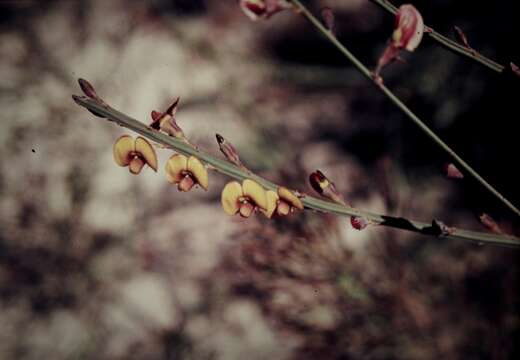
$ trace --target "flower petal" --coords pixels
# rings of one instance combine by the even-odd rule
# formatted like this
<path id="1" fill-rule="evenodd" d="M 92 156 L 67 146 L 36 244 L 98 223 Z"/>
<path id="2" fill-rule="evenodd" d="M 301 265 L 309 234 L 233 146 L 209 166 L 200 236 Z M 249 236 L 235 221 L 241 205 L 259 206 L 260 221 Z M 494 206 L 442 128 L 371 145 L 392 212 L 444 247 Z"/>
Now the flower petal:
<path id="1" fill-rule="evenodd" d="M 158 162 L 156 153 L 152 145 L 145 138 L 138 136 L 135 141 L 135 151 L 140 154 L 146 163 L 151 168 L 157 173 Z"/>
<path id="2" fill-rule="evenodd" d="M 184 176 L 182 172 L 187 170 L 187 163 L 188 159 L 184 155 L 180 154 L 173 154 L 168 160 L 165 167 L 165 170 L 167 178 L 170 183 L 179 183 Z"/>
<path id="3" fill-rule="evenodd" d="M 135 144 L 134 139 L 128 135 L 123 135 L 118 138 L 114 144 L 113 149 L 113 156 L 116 163 L 120 166 L 128 166 L 132 158 L 131 153 L 136 149 L 134 148 Z"/>
<path id="4" fill-rule="evenodd" d="M 240 197 L 243 196 L 242 186 L 237 181 L 233 181 L 226 184 L 222 192 L 221 197 L 221 203 L 224 210 L 228 215 L 233 215 L 238 212 L 240 207 L 239 200 Z"/>
<path id="5" fill-rule="evenodd" d="M 145 161 L 141 158 L 136 156 L 130 161 L 129 166 L 129 170 L 132 174 L 136 175 L 140 173 L 145 164 Z"/>
<path id="6" fill-rule="evenodd" d="M 278 190 L 278 194 L 280 198 L 286 202 L 291 206 L 296 208 L 300 210 L 301 210 L 305 209 L 300 199 L 292 192 L 286 188 L 284 187 L 279 187 Z"/>
<path id="7" fill-rule="evenodd" d="M 245 179 L 242 184 L 243 194 L 253 200 L 258 207 L 265 210 L 267 209 L 267 199 L 266 192 L 263 187 L 256 182 L 250 179 Z"/>
<path id="8" fill-rule="evenodd" d="M 193 156 L 189 156 L 187 163 L 187 169 L 193 176 L 197 182 L 204 190 L 208 191 L 208 173 L 206 168 L 199 159 Z"/>
<path id="9" fill-rule="evenodd" d="M 267 202 L 267 206 L 266 210 L 261 210 L 264 215 L 268 218 L 271 218 L 277 206 L 278 201 L 279 197 L 277 193 L 269 189 L 266 193 Z"/>

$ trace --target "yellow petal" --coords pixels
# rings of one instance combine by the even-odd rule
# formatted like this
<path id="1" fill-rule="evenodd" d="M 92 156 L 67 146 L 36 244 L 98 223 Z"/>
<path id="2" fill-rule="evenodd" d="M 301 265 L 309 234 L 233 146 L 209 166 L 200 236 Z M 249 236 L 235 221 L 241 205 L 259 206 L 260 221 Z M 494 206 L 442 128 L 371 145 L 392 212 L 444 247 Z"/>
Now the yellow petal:
<path id="1" fill-rule="evenodd" d="M 305 209 L 300 199 L 292 192 L 286 188 L 284 187 L 279 187 L 278 189 L 278 193 L 279 197 L 289 204 L 291 206 L 296 208 L 300 210 L 301 210 Z"/>
<path id="2" fill-rule="evenodd" d="M 239 199 L 243 194 L 242 187 L 237 181 L 233 181 L 226 184 L 222 192 L 221 196 L 221 200 L 222 206 L 224 210 L 228 215 L 232 215 L 236 214 L 239 210 L 240 205 L 239 203 Z"/>
<path id="3" fill-rule="evenodd" d="M 179 154 L 173 154 L 169 159 L 166 164 L 165 169 L 166 175 L 169 182 L 174 183 L 179 183 L 184 176 L 182 172 L 187 170 L 187 159 L 185 155 Z"/>
<path id="4" fill-rule="evenodd" d="M 193 156 L 189 156 L 187 164 L 187 169 L 193 176 L 197 182 L 203 189 L 208 190 L 208 174 L 205 166 L 201 163 L 199 159 Z"/>
<path id="5" fill-rule="evenodd" d="M 138 136 L 135 141 L 135 152 L 139 153 L 146 163 L 151 168 L 155 171 L 157 171 L 158 163 L 157 156 L 155 151 L 153 147 L 145 138 Z"/>
<path id="6" fill-rule="evenodd" d="M 144 160 L 139 157 L 135 156 L 130 162 L 129 165 L 129 169 L 132 174 L 136 175 L 140 173 L 145 164 Z"/>
<path id="7" fill-rule="evenodd" d="M 243 194 L 253 200 L 258 207 L 265 210 L 267 209 L 267 199 L 266 192 L 263 187 L 254 181 L 249 179 L 245 179 L 242 184 Z"/>
<path id="8" fill-rule="evenodd" d="M 113 156 L 116 163 L 120 166 L 128 166 L 132 158 L 131 154 L 133 153 L 135 149 L 134 147 L 135 143 L 133 138 L 128 135 L 123 135 L 118 138 L 114 144 L 113 149 Z"/>
<path id="9" fill-rule="evenodd" d="M 275 211 L 279 197 L 277 193 L 271 190 L 266 191 L 267 205 L 267 209 L 265 210 L 261 210 L 264 215 L 268 218 L 271 218 L 274 211 Z"/>

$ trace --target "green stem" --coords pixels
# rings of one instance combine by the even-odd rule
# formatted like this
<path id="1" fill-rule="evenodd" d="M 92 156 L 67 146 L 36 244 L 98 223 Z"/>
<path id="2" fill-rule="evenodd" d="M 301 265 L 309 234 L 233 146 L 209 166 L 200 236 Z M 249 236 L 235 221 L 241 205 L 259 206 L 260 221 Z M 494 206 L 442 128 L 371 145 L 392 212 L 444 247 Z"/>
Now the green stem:
<path id="1" fill-rule="evenodd" d="M 268 189 L 277 191 L 277 185 L 257 175 L 248 173 L 227 161 L 219 159 L 192 146 L 183 141 L 157 131 L 107 105 L 93 99 L 82 96 L 73 96 L 74 101 L 79 105 L 103 117 L 135 132 L 155 142 L 185 155 L 193 155 L 222 173 L 240 181 L 246 178 L 250 178 L 258 182 Z M 435 227 L 428 223 L 413 221 L 406 219 L 382 215 L 328 202 L 306 195 L 301 200 L 306 208 L 322 212 L 331 213 L 339 215 L 364 217 L 372 223 L 384 226 L 412 231 L 417 233 L 440 236 Z M 480 244 L 490 244 L 513 247 L 520 247 L 520 239 L 515 237 L 490 233 L 478 232 L 452 228 L 449 234 L 441 234 L 448 239 L 459 239 L 476 242 Z"/>
<path id="2" fill-rule="evenodd" d="M 427 35 L 439 43 L 440 45 L 453 52 L 471 59 L 492 70 L 500 73 L 504 70 L 504 66 L 484 56 L 476 51 L 448 38 L 437 32 L 430 27 L 426 26 L 428 30 Z M 378 5 L 388 12 L 395 15 L 398 9 L 388 0 L 369 0 Z"/>
<path id="3" fill-rule="evenodd" d="M 299 0 L 289 0 L 295 5 L 297 10 L 327 38 L 358 70 L 375 84 L 400 110 L 422 130 L 439 146 L 445 151 L 468 173 L 497 198 L 510 209 L 520 217 L 520 210 L 516 207 L 482 177 L 452 149 L 443 141 L 398 98 L 381 82 L 374 81 L 373 73 L 356 58 L 346 47 L 342 45 L 332 32 L 327 29 Z"/>

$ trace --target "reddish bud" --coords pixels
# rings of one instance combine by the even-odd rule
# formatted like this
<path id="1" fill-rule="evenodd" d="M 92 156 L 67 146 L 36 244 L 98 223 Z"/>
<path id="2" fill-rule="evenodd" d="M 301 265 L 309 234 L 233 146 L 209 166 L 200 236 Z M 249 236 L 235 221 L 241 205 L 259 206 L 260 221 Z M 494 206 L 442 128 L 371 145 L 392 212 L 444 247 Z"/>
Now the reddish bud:
<path id="1" fill-rule="evenodd" d="M 243 167 L 243 165 L 239 157 L 238 152 L 234 146 L 222 136 L 220 134 L 216 134 L 217 143 L 218 143 L 220 150 L 230 162 L 239 167 Z"/>
<path id="2" fill-rule="evenodd" d="M 366 218 L 362 217 L 352 216 L 350 219 L 351 224 L 354 229 L 358 230 L 362 230 L 367 227 L 370 223 Z"/>
<path id="3" fill-rule="evenodd" d="M 163 131 L 169 135 L 181 139 L 185 139 L 185 136 L 181 127 L 177 123 L 175 117 L 178 107 L 180 99 L 178 96 L 163 114 L 154 110 L 151 113 L 152 121 L 149 126 L 154 129 Z"/>
<path id="4" fill-rule="evenodd" d="M 503 234 L 503 232 L 499 225 L 496 222 L 491 216 L 485 213 L 484 213 L 479 216 L 479 218 L 480 222 L 489 230 L 495 233 L 499 234 Z"/>
<path id="5" fill-rule="evenodd" d="M 465 34 L 458 26 L 454 26 L 454 28 L 458 36 L 460 41 L 466 48 L 471 49 L 470 45 Z"/>
<path id="6" fill-rule="evenodd" d="M 251 20 L 255 21 L 259 19 L 267 19 L 274 14 L 283 10 L 291 8 L 292 4 L 285 0 L 239 0 L 239 4 L 242 10 Z"/>
<path id="7" fill-rule="evenodd" d="M 452 163 L 447 163 L 449 164 L 445 164 L 444 168 L 446 176 L 449 178 L 454 179 L 460 179 L 464 178 L 464 176 L 456 166 Z"/>
<path id="8" fill-rule="evenodd" d="M 327 198 L 337 203 L 342 205 L 346 205 L 346 204 L 341 195 L 336 188 L 334 183 L 329 180 L 320 170 L 316 170 L 315 172 L 311 173 L 309 177 L 309 181 L 313 189 L 322 196 Z"/>
<path id="9" fill-rule="evenodd" d="M 510 68 L 512 72 L 516 75 L 520 77 L 520 69 L 517 65 L 512 62 L 510 62 Z"/>
<path id="10" fill-rule="evenodd" d="M 90 84 L 87 80 L 80 78 L 79 77 L 78 82 L 79 84 L 81 89 L 87 97 L 92 98 L 90 99 L 98 100 L 99 98 L 92 84 Z"/>
<path id="11" fill-rule="evenodd" d="M 158 120 L 162 115 L 163 114 L 157 111 L 153 110 L 151 112 L 151 117 L 154 122 Z"/>

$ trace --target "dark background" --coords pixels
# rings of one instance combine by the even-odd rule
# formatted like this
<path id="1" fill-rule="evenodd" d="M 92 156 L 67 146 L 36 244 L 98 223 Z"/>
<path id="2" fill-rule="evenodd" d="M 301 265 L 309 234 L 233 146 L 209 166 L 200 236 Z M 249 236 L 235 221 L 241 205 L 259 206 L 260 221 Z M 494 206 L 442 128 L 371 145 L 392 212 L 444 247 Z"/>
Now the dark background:
<path id="1" fill-rule="evenodd" d="M 247 220 L 227 217 L 220 208 L 220 191 L 228 179 L 211 172 L 209 192 L 180 193 L 165 181 L 162 167 L 170 153 L 159 149 L 160 174 L 145 169 L 137 178 L 113 163 L 111 145 L 124 130 L 91 115 L 74 104 L 69 96 L 80 92 L 75 79 L 82 76 L 93 83 L 107 103 L 147 123 L 151 109 L 163 110 L 174 96 L 182 97 L 177 120 L 194 143 L 220 157 L 214 138 L 217 131 L 233 143 L 249 167 L 271 180 L 311 193 L 307 174 L 319 168 L 331 178 L 350 203 L 361 209 L 424 221 L 440 219 L 450 225 L 485 231 L 477 216 L 490 214 L 505 232 L 519 233 L 517 217 L 470 179 L 450 180 L 442 175 L 447 156 L 386 99 L 301 17 L 286 11 L 266 21 L 250 22 L 234 1 L 91 1 L 0 1 L 0 154 L 0 358 L 201 359 L 329 358 L 346 359 L 518 359 L 516 340 L 520 328 L 518 285 L 518 250 L 432 238 L 375 227 L 356 232 L 346 219 L 311 212 L 269 222 L 260 215 Z M 499 74 L 445 50 L 426 36 L 415 53 L 402 55 L 406 60 L 383 69 L 384 83 L 485 178 L 516 205 L 520 204 L 517 140 L 519 78 Z M 472 47 L 499 63 L 520 62 L 517 13 L 513 2 L 413 1 L 430 27 L 455 39 L 453 24 L 463 29 Z M 337 37 L 364 63 L 373 69 L 392 32 L 393 17 L 370 1 L 306 1 L 316 14 L 323 5 L 334 9 Z"/>

